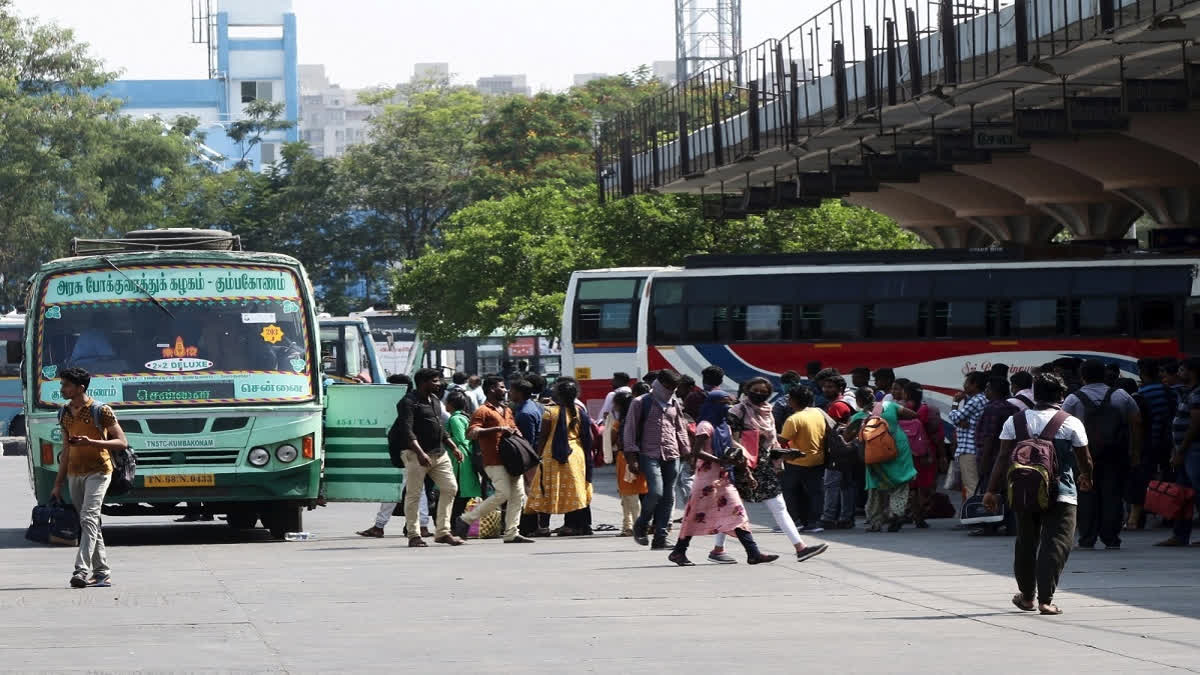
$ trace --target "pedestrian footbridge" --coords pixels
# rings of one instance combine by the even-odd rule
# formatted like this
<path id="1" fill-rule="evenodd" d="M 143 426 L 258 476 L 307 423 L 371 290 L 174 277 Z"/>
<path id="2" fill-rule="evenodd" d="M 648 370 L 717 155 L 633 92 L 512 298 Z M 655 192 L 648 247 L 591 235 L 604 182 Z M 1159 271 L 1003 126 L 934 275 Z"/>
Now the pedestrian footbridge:
<path id="1" fill-rule="evenodd" d="M 706 216 L 732 219 L 774 208 L 814 206 L 827 198 L 841 198 L 885 213 L 938 247 L 982 246 L 995 242 L 1043 243 L 1065 229 L 1076 239 L 1117 239 L 1144 213 L 1169 237 L 1200 226 L 1200 52 L 1200 0 L 840 0 L 779 39 L 771 39 L 702 72 L 602 124 L 597 137 L 597 178 L 602 198 L 612 199 L 644 192 L 683 192 L 703 195 Z"/>

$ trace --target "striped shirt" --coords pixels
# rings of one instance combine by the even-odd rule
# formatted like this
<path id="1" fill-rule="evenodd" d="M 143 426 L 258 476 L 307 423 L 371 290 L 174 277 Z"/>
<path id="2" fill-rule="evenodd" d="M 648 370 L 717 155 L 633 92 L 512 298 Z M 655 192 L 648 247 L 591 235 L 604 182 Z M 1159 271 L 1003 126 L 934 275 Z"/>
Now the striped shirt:
<path id="1" fill-rule="evenodd" d="M 979 393 L 966 400 L 960 408 L 950 412 L 949 419 L 955 425 L 957 441 L 956 456 L 966 454 L 974 455 L 978 453 L 975 439 L 979 421 L 987 404 L 987 399 L 984 394 Z M 966 427 L 958 426 L 964 419 L 967 423 Z"/>
<path id="2" fill-rule="evenodd" d="M 1149 413 L 1149 445 L 1156 448 L 1163 446 L 1168 440 L 1167 433 L 1173 423 L 1172 395 L 1162 383 L 1153 383 L 1142 386 L 1139 391 L 1146 403 Z"/>
<path id="3" fill-rule="evenodd" d="M 1191 413 L 1196 410 L 1200 410 L 1200 386 L 1180 397 L 1180 401 L 1173 422 L 1173 438 L 1175 446 L 1185 453 L 1200 450 L 1200 441 L 1195 442 L 1191 448 L 1185 448 L 1181 447 L 1191 422 Z"/>

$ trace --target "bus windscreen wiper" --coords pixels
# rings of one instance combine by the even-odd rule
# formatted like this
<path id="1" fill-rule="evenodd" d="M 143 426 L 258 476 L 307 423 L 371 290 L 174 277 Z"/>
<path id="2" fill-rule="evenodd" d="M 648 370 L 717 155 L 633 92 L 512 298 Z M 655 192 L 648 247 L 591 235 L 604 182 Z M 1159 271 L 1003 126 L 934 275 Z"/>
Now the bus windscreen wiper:
<path id="1" fill-rule="evenodd" d="M 143 293 L 160 309 L 174 320 L 174 315 L 152 294 L 141 285 L 131 278 L 128 275 L 105 256 L 101 256 L 101 259 L 119 273 L 135 287 Z"/>

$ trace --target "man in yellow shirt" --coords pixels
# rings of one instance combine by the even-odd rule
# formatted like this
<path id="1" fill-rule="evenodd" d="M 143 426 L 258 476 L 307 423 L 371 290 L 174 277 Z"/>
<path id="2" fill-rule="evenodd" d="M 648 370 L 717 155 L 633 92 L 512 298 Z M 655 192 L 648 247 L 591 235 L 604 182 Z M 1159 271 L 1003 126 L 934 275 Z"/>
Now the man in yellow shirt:
<path id="1" fill-rule="evenodd" d="M 825 437 L 828 428 L 825 414 L 820 409 L 813 407 L 813 391 L 806 387 L 793 387 L 789 393 L 789 403 L 793 411 L 784 424 L 780 436 L 788 441 L 790 450 L 803 452 L 803 456 L 787 459 L 781 481 L 781 488 L 790 515 L 802 532 L 809 533 L 823 532 L 822 522 L 824 495 L 823 486 Z"/>
<path id="2" fill-rule="evenodd" d="M 51 497 L 61 499 L 62 483 L 67 482 L 74 506 L 80 517 L 81 531 L 74 572 L 69 583 L 73 588 L 83 588 L 89 585 L 104 587 L 112 586 L 100 522 L 101 508 L 111 477 L 113 467 L 109 452 L 127 447 L 126 437 L 110 407 L 96 402 L 86 394 L 92 376 L 82 368 L 68 368 L 60 374 L 61 394 L 67 402 L 61 416 L 61 424 L 65 443 Z M 89 574 L 95 575 L 89 583 Z"/>

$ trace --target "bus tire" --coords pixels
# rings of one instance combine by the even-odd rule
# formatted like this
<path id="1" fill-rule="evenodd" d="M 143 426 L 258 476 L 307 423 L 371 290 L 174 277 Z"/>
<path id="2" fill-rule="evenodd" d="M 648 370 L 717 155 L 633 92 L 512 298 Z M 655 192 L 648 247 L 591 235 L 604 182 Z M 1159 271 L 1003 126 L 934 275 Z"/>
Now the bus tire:
<path id="1" fill-rule="evenodd" d="M 283 540 L 287 532 L 298 532 L 303 530 L 303 512 L 301 507 L 290 503 L 281 503 L 272 506 L 262 514 L 263 523 L 274 539 Z"/>
<path id="2" fill-rule="evenodd" d="M 229 526 L 235 529 L 239 529 L 248 530 L 256 527 L 258 520 L 258 514 L 252 510 L 241 510 L 237 511 L 233 511 L 227 514 L 227 522 Z"/>

